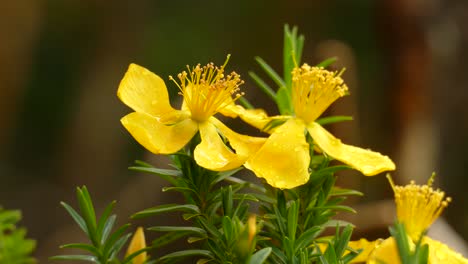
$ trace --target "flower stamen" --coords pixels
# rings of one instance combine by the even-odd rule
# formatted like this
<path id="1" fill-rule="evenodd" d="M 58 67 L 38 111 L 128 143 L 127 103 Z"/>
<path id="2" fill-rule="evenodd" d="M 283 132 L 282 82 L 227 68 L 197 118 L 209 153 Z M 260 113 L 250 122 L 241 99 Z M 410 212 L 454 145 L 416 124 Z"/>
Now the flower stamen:
<path id="1" fill-rule="evenodd" d="M 295 115 L 308 123 L 316 120 L 335 100 L 348 94 L 348 88 L 341 77 L 344 69 L 339 72 L 331 72 L 321 67 L 312 67 L 306 64 L 302 65 L 304 66 L 294 68 L 292 75 L 293 84 L 292 89 L 293 89 L 292 93 Z"/>
<path id="2" fill-rule="evenodd" d="M 226 76 L 224 74 L 224 69 L 229 59 L 229 55 L 225 63 L 220 67 L 215 66 L 212 62 L 203 67 L 199 64 L 192 68 L 187 65 L 188 73 L 184 71 L 177 76 L 180 81 L 180 85 L 170 76 L 170 80 L 174 81 L 180 90 L 179 94 L 183 96 L 186 105 L 191 113 L 191 118 L 196 121 L 201 122 L 205 121 L 228 105 L 232 103 L 244 94 L 240 92 L 239 86 L 245 83 L 240 79 L 240 75 L 235 72 L 233 72 Z"/>
<path id="3" fill-rule="evenodd" d="M 398 220 L 404 223 L 408 234 L 413 241 L 418 241 L 420 236 L 440 215 L 447 206 L 451 199 L 450 197 L 445 197 L 445 193 L 438 189 L 434 190 L 432 187 L 433 179 L 434 175 L 429 179 L 427 185 L 416 185 L 414 181 L 412 181 L 406 186 L 396 186 L 388 174 L 387 177 L 394 192 Z"/>

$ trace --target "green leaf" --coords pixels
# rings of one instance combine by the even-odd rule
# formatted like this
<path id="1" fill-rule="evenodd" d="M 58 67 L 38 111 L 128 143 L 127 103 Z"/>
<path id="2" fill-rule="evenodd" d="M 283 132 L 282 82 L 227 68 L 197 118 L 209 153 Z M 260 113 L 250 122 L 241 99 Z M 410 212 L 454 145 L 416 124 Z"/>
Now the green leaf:
<path id="1" fill-rule="evenodd" d="M 287 88 L 291 90 L 292 84 L 292 71 L 295 66 L 300 66 L 301 62 L 302 52 L 304 41 L 304 35 L 297 35 L 298 28 L 293 26 L 292 31 L 287 24 L 284 29 L 284 35 L 283 58 L 283 70 L 285 83 Z"/>
<path id="2" fill-rule="evenodd" d="M 232 217 L 233 200 L 233 196 L 232 185 L 230 185 L 226 188 L 223 188 L 222 195 L 222 201 L 224 213 L 224 215 Z"/>
<path id="3" fill-rule="evenodd" d="M 66 244 L 61 246 L 60 248 L 71 248 L 84 250 L 94 254 L 95 255 L 99 255 L 99 252 L 97 248 L 92 245 L 81 243 L 73 243 L 71 244 Z"/>
<path id="4" fill-rule="evenodd" d="M 257 62 L 261 67 L 270 77 L 277 85 L 278 87 L 282 87 L 286 86 L 285 82 L 283 81 L 276 71 L 271 68 L 263 59 L 259 57 L 255 57 L 255 59 Z"/>
<path id="5" fill-rule="evenodd" d="M 331 196 L 362 196 L 365 195 L 361 192 L 354 190 L 350 189 L 346 189 L 334 186 L 329 194 Z"/>
<path id="6" fill-rule="evenodd" d="M 112 229 L 113 223 L 113 221 L 109 222 L 109 216 L 111 213 L 116 203 L 116 201 L 112 201 L 105 209 L 101 217 L 98 222 L 97 229 L 96 234 L 97 232 L 97 237 L 101 244 L 104 244 L 104 242 L 107 238 L 108 233 L 105 236 L 104 232 L 106 228 L 107 225 L 110 225 L 110 229 Z M 115 215 L 114 217 L 114 222 L 115 220 Z"/>
<path id="7" fill-rule="evenodd" d="M 108 254 L 112 253 L 111 249 L 114 248 L 114 247 L 117 242 L 123 235 L 129 227 L 131 225 L 129 224 L 125 224 L 112 233 L 109 238 L 106 242 L 104 246 L 103 252 L 107 254 Z"/>
<path id="8" fill-rule="evenodd" d="M 206 231 L 202 229 L 197 227 L 185 226 L 156 226 L 148 228 L 149 231 L 164 232 L 181 232 L 192 233 L 197 234 L 201 236 L 206 236 Z"/>
<path id="9" fill-rule="evenodd" d="M 88 235 L 89 235 L 89 232 L 85 222 L 83 218 L 70 206 L 66 203 L 64 202 L 59 203 L 62 205 L 74 220 L 83 231 Z"/>
<path id="10" fill-rule="evenodd" d="M 291 95 L 287 88 L 285 86 L 281 86 L 278 90 L 276 98 L 276 102 L 278 106 L 280 114 L 283 115 L 291 115 L 293 112 L 292 102 Z"/>
<path id="11" fill-rule="evenodd" d="M 249 109 L 254 109 L 254 106 L 243 96 L 242 96 L 238 99 L 240 103 L 244 108 Z"/>
<path id="12" fill-rule="evenodd" d="M 253 254 L 247 263 L 250 264 L 261 264 L 265 262 L 272 251 L 272 249 L 271 247 L 267 247 L 260 250 L 259 250 Z"/>
<path id="13" fill-rule="evenodd" d="M 187 232 L 177 231 L 178 232 L 173 232 L 163 235 L 152 241 L 152 245 L 153 244 L 155 248 L 159 248 L 173 242 L 174 241 L 191 234 L 192 233 Z"/>
<path id="14" fill-rule="evenodd" d="M 163 192 L 174 191 L 182 193 L 195 193 L 195 190 L 187 187 L 163 187 L 162 190 Z"/>
<path id="15" fill-rule="evenodd" d="M 353 229 L 351 226 L 346 226 L 341 233 L 342 234 L 338 234 L 339 226 L 337 226 L 336 229 L 337 229 L 337 233 L 335 236 L 336 242 L 334 243 L 334 247 L 336 255 L 336 256 L 340 257 L 344 254 L 347 247 L 347 245 L 351 236 Z"/>
<path id="16" fill-rule="evenodd" d="M 85 261 L 97 263 L 97 259 L 95 256 L 87 255 L 62 255 L 58 256 L 55 256 L 48 259 L 53 260 L 70 260 Z"/>
<path id="17" fill-rule="evenodd" d="M 111 215 L 107 220 L 103 228 L 101 239 L 101 245 L 105 244 L 106 241 L 109 235 L 112 230 L 113 227 L 116 220 L 116 215 Z"/>
<path id="18" fill-rule="evenodd" d="M 295 251 L 297 251 L 302 248 L 305 248 L 311 245 L 313 241 L 320 233 L 323 229 L 323 228 L 319 226 L 315 226 L 302 233 L 296 241 L 295 244 Z"/>
<path id="19" fill-rule="evenodd" d="M 207 231 L 213 236 L 216 237 L 221 237 L 222 235 L 214 225 L 210 223 L 205 219 L 202 217 L 201 217 L 197 219 L 202 225 L 205 229 Z"/>
<path id="20" fill-rule="evenodd" d="M 137 213 L 131 216 L 133 217 L 130 218 L 136 219 L 145 217 L 152 216 L 167 212 L 183 212 L 196 213 L 200 213 L 200 212 L 199 208 L 195 205 L 189 204 L 180 205 L 174 204 L 165 204 L 167 205 L 162 205 L 144 210 Z"/>
<path id="21" fill-rule="evenodd" d="M 326 59 L 323 61 L 317 64 L 316 67 L 321 67 L 325 68 L 329 66 L 337 61 L 337 58 L 336 57 L 332 57 L 327 59 Z"/>
<path id="22" fill-rule="evenodd" d="M 253 72 L 249 71 L 251 72 L 248 73 L 258 87 L 269 97 L 273 100 L 275 101 L 276 99 L 276 94 L 275 92 L 266 82 Z"/>
<path id="23" fill-rule="evenodd" d="M 152 167 L 145 167 L 131 166 L 133 167 L 129 167 L 129 169 L 135 171 L 148 173 L 156 175 L 172 184 L 177 186 L 177 180 L 173 177 L 179 177 L 183 174 L 178 170 L 160 169 Z"/>
<path id="24" fill-rule="evenodd" d="M 321 226 L 324 228 L 331 227 L 336 228 L 338 226 L 350 226 L 354 228 L 355 227 L 352 223 L 342 220 L 331 219 Z"/>
<path id="25" fill-rule="evenodd" d="M 298 224 L 299 206 L 299 201 L 292 201 L 288 209 L 288 219 L 287 223 L 288 227 L 288 236 L 291 240 L 293 244 L 294 243 L 296 236 L 296 232 Z"/>
<path id="26" fill-rule="evenodd" d="M 172 259 L 181 258 L 185 258 L 195 256 L 199 256 L 211 259 L 214 259 L 214 256 L 210 251 L 206 250 L 190 249 L 192 250 L 184 250 L 171 253 L 159 258 L 159 261 Z"/>
<path id="27" fill-rule="evenodd" d="M 224 216 L 222 219 L 222 231 L 223 229 L 225 239 L 229 242 L 233 242 L 234 238 L 234 228 L 231 220 L 228 216 Z"/>
<path id="28" fill-rule="evenodd" d="M 77 197 L 79 205 L 80 211 L 86 224 L 87 228 L 88 232 L 89 231 L 88 235 L 92 242 L 96 245 L 99 243 L 96 239 L 96 218 L 94 208 L 90 197 L 86 187 L 84 186 L 81 188 L 77 187 Z"/>
<path id="29" fill-rule="evenodd" d="M 356 213 L 356 211 L 352 208 L 348 206 L 340 205 L 333 205 L 329 206 L 318 206 L 308 209 L 312 211 L 319 210 L 329 209 L 337 211 L 343 211 L 352 213 Z"/>
<path id="30" fill-rule="evenodd" d="M 110 259 L 114 259 L 119 252 L 120 252 L 124 245 L 132 235 L 133 234 L 129 233 L 119 238 L 113 245 L 110 249 L 109 251 L 110 255 Z"/>
<path id="31" fill-rule="evenodd" d="M 353 117 L 351 116 L 328 116 L 330 117 L 325 117 L 317 119 L 315 122 L 323 126 L 324 125 L 340 122 L 347 121 L 352 121 L 353 119 Z"/>

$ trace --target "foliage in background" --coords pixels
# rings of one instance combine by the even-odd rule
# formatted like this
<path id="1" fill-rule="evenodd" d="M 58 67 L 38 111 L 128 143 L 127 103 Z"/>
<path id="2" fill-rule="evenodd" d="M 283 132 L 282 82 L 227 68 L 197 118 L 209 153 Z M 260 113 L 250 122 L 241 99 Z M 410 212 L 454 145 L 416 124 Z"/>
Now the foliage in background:
<path id="1" fill-rule="evenodd" d="M 115 201 L 111 202 L 105 209 L 100 218 L 96 218 L 94 206 L 87 188 L 84 186 L 76 189 L 76 193 L 79 207 L 79 213 L 65 202 L 61 203 L 79 227 L 86 235 L 90 241 L 90 244 L 78 243 L 65 244 L 61 248 L 79 249 L 87 252 L 87 254 L 71 255 L 63 255 L 52 257 L 51 260 L 78 260 L 96 263 L 97 264 L 120 264 L 131 263 L 132 259 L 141 252 L 136 252 L 122 259 L 120 253 L 131 235 L 128 231 L 130 224 L 126 224 L 113 231 L 117 216 L 111 213 L 115 205 Z"/>
<path id="2" fill-rule="evenodd" d="M 7 210 L 0 207 L 0 263 L 17 264 L 29 264 L 36 263 L 35 259 L 30 256 L 36 247 L 36 241 L 26 238 L 26 228 L 17 228 L 17 224 L 21 219 L 21 212 L 17 210 Z"/>

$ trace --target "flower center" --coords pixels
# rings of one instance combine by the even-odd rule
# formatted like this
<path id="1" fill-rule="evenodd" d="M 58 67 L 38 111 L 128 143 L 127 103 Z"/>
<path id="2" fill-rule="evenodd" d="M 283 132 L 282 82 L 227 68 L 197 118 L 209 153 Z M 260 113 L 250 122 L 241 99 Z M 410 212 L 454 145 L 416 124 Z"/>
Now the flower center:
<path id="1" fill-rule="evenodd" d="M 334 101 L 343 96 L 347 95 L 348 88 L 341 77 L 340 77 L 343 71 L 337 72 L 331 72 L 319 67 L 312 67 L 306 64 L 301 67 L 296 67 L 292 72 L 292 97 L 295 115 L 308 123 L 315 121 Z"/>
<path id="2" fill-rule="evenodd" d="M 451 200 L 450 196 L 445 198 L 445 193 L 439 189 L 435 190 L 431 187 L 433 182 L 434 174 L 425 185 L 416 185 L 413 180 L 407 186 L 396 186 L 388 175 L 387 176 L 394 192 L 398 220 L 404 223 L 407 232 L 413 241 L 417 241 L 421 235 L 440 215 Z"/>
<path id="3" fill-rule="evenodd" d="M 233 72 L 226 76 L 224 74 L 224 68 L 229 60 L 229 55 L 224 65 L 220 67 L 214 66 L 214 64 L 210 63 L 202 67 L 199 64 L 191 69 L 187 65 L 188 73 L 184 71 L 178 74 L 178 79 L 180 80 L 180 84 L 175 81 L 172 76 L 168 77 L 176 83 L 180 90 L 179 94 L 183 96 L 186 107 L 190 110 L 192 119 L 199 122 L 205 121 L 228 105 L 232 103 L 243 95 L 240 91 L 239 87 L 243 82 L 238 74 Z"/>

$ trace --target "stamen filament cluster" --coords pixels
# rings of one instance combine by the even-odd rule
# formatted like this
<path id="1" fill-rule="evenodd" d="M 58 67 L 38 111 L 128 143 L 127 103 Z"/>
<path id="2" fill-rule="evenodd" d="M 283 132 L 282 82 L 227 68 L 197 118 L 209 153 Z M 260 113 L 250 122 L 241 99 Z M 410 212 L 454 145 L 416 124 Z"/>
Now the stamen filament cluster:
<path id="1" fill-rule="evenodd" d="M 413 180 L 407 186 L 396 186 L 390 178 L 389 179 L 392 187 L 394 191 L 398 220 L 404 223 L 407 232 L 413 241 L 417 241 L 422 233 L 436 220 L 447 206 L 451 199 L 450 197 L 445 197 L 445 193 L 439 189 L 435 190 L 432 187 L 432 177 L 426 185 L 416 185 Z"/>
<path id="2" fill-rule="evenodd" d="M 304 119 L 307 123 L 312 122 L 318 118 L 335 100 L 347 94 L 348 88 L 341 77 L 343 70 L 339 72 L 331 72 L 321 67 L 312 67 L 306 64 L 301 67 L 297 67 L 293 70 L 292 75 L 293 84 L 292 89 L 292 96 L 295 114 L 299 118 Z"/>
<path id="3" fill-rule="evenodd" d="M 179 94 L 183 96 L 185 104 L 191 113 L 191 118 L 196 121 L 201 122 L 205 121 L 212 116 L 239 98 L 244 93 L 239 93 L 239 86 L 244 83 L 237 73 L 233 72 L 226 76 L 224 74 L 224 68 L 227 62 L 221 67 L 214 66 L 214 64 L 210 63 L 202 67 L 199 64 L 192 68 L 187 66 L 188 72 L 184 71 L 177 76 L 180 81 L 180 84 L 176 82 L 172 76 L 168 77 L 174 81 L 180 90 Z"/>

